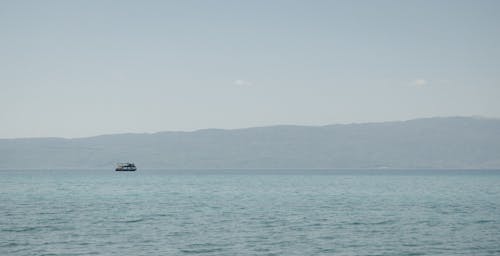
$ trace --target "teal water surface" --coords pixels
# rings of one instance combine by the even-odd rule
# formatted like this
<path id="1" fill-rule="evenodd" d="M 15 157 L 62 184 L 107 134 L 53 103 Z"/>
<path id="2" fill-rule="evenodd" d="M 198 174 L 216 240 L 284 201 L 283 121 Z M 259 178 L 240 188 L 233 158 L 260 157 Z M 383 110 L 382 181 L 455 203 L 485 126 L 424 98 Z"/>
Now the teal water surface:
<path id="1" fill-rule="evenodd" d="M 500 171 L 406 170 L 220 170 L 140 170 L 136 172 L 115 172 L 111 170 L 0 170 L 0 255 L 302 255 L 500 255 Z"/>

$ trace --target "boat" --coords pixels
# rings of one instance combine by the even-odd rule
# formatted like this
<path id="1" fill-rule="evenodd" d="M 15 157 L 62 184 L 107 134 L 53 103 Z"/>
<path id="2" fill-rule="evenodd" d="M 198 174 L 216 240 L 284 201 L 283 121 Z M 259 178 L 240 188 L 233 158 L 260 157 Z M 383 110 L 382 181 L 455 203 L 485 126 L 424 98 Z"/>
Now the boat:
<path id="1" fill-rule="evenodd" d="M 115 171 L 136 171 L 137 169 L 134 163 L 118 163 L 116 168 Z"/>

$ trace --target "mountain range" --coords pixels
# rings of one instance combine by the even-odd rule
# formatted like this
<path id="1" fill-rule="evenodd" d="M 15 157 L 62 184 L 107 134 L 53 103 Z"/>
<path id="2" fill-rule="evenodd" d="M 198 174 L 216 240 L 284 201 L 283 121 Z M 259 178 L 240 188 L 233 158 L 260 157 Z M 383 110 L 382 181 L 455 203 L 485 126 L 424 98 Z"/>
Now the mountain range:
<path id="1" fill-rule="evenodd" d="M 0 139 L 0 168 L 112 168 L 117 162 L 134 161 L 139 168 L 466 168 L 500 168 L 500 119 L 494 119 L 474 117 L 440 117 L 388 122 L 349 124 L 338 124 L 322 126 L 302 126 L 286 125 L 227 130 L 219 129 L 207 129 L 188 132 L 161 132 L 149 134 L 118 134 L 81 138 L 34 138 Z"/>

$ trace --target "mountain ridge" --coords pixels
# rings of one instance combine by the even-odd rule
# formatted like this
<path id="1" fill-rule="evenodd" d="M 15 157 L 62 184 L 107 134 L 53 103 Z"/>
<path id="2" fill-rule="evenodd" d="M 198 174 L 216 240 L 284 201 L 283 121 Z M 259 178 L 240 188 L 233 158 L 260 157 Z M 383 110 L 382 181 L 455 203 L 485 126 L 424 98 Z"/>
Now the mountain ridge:
<path id="1" fill-rule="evenodd" d="M 344 124 L 335 124 L 320 126 L 281 125 L 231 129 L 204 129 L 193 131 L 168 131 L 152 133 L 137 133 L 111 134 L 80 138 L 32 138 L 0 139 L 0 168 L 111 168 L 116 162 L 133 161 L 141 168 L 317 168 L 324 169 L 335 168 L 500 168 L 500 119 L 476 117 L 436 117 L 397 121 Z"/>

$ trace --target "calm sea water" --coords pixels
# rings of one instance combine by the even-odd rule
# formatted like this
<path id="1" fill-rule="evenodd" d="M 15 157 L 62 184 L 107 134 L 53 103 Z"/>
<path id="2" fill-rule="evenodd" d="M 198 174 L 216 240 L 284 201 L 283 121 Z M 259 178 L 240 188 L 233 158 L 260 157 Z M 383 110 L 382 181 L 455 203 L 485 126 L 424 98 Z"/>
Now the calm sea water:
<path id="1" fill-rule="evenodd" d="M 405 170 L 396 171 L 380 170 L 369 171 L 259 170 L 223 170 L 195 171 L 140 170 L 136 172 L 115 172 L 111 170 L 2 170 L 0 174 L 0 255 L 279 255 L 500 255 L 500 171 L 428 171 Z"/>

